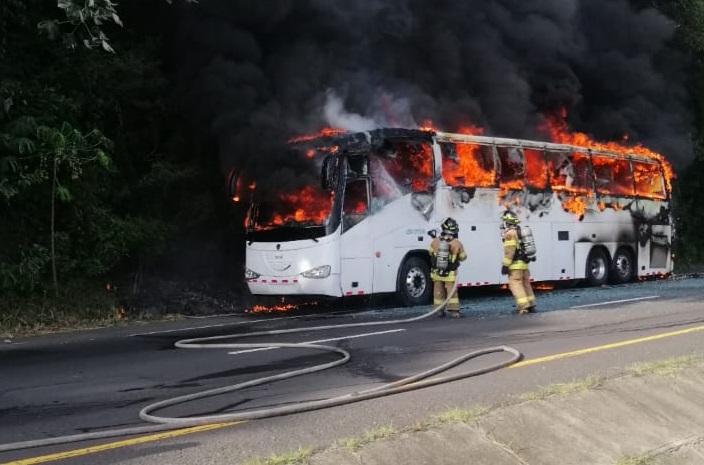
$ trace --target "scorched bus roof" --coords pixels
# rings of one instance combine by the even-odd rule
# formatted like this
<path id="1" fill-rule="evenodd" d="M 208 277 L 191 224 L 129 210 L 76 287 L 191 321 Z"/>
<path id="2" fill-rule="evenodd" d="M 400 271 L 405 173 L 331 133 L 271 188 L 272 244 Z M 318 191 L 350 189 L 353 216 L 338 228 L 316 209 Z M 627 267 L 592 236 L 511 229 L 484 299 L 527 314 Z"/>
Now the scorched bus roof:
<path id="1" fill-rule="evenodd" d="M 364 154 L 382 147 L 390 140 L 426 141 L 430 142 L 434 139 L 440 142 L 462 143 L 536 149 L 550 151 L 583 152 L 617 158 L 630 159 L 659 165 L 659 160 L 635 152 L 630 152 L 626 146 L 623 151 L 607 150 L 599 148 L 533 140 L 495 137 L 454 133 L 426 130 L 398 128 L 383 128 L 363 132 L 347 132 L 331 135 L 327 135 L 291 142 L 292 147 L 306 148 L 327 147 L 335 146 L 341 152 L 349 155 Z"/>

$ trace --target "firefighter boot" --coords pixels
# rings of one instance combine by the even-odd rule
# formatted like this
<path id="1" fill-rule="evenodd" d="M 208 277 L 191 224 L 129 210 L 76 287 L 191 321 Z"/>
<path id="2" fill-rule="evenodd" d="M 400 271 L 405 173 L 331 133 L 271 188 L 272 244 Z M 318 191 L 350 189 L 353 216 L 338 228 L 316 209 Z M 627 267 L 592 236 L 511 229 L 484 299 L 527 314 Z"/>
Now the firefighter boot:
<path id="1" fill-rule="evenodd" d="M 453 319 L 460 318 L 460 314 L 459 310 L 449 310 L 449 312 L 451 316 Z"/>

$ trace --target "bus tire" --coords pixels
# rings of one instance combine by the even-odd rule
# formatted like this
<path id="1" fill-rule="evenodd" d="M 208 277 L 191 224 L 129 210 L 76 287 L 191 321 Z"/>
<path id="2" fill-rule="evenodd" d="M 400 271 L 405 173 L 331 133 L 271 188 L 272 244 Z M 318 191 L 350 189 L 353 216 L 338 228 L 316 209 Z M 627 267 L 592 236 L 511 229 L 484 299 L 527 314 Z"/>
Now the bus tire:
<path id="1" fill-rule="evenodd" d="M 430 278 L 430 271 L 428 262 L 419 256 L 411 256 L 404 261 L 400 269 L 397 287 L 397 295 L 402 304 L 406 306 L 415 306 L 427 304 L 430 300 L 433 289 L 433 284 Z"/>
<path id="2" fill-rule="evenodd" d="M 632 252 L 624 247 L 620 247 L 615 254 L 612 263 L 612 272 L 611 274 L 613 283 L 621 284 L 629 282 L 633 280 L 635 272 L 634 271 L 634 261 Z"/>
<path id="3" fill-rule="evenodd" d="M 609 277 L 610 264 L 606 252 L 600 248 L 593 248 L 589 254 L 586 263 L 585 278 L 588 283 L 593 286 L 600 286 L 606 283 Z"/>

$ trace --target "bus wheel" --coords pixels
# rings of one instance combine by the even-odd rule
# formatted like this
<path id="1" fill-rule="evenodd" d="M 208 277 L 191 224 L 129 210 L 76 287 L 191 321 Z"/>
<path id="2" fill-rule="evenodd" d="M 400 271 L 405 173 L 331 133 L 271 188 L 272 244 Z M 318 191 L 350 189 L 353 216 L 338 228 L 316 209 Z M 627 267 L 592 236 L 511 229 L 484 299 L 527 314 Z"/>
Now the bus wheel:
<path id="1" fill-rule="evenodd" d="M 601 248 L 595 248 L 591 250 L 586 263 L 586 271 L 585 276 L 588 283 L 594 286 L 599 286 L 605 284 L 608 279 L 610 265 L 606 254 Z"/>
<path id="2" fill-rule="evenodd" d="M 397 288 L 397 294 L 402 303 L 407 306 L 414 306 L 426 304 L 429 302 L 432 291 L 432 283 L 430 279 L 429 266 L 427 262 L 419 257 L 410 257 L 404 261 L 401 268 Z"/>
<path id="3" fill-rule="evenodd" d="M 613 272 L 612 276 L 612 280 L 616 283 L 620 284 L 630 282 L 634 276 L 634 262 L 632 254 L 626 248 L 619 248 L 616 252 L 613 261 L 612 268 Z"/>

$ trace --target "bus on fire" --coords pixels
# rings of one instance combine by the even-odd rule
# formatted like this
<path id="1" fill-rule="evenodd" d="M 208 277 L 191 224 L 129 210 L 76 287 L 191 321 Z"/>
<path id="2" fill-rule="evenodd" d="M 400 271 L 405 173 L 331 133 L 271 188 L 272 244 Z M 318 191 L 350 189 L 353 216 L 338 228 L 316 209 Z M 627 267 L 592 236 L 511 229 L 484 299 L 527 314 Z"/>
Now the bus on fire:
<path id="1" fill-rule="evenodd" d="M 576 145 L 406 129 L 387 128 L 360 133 L 344 133 L 291 144 L 292 149 L 310 154 L 319 163 L 320 183 L 306 187 L 300 194 L 310 198 L 286 204 L 297 196 L 283 193 L 276 203 L 257 202 L 255 190 L 246 226 L 246 282 L 253 295 L 304 296 L 351 296 L 395 292 L 406 306 L 429 303 L 433 287 L 429 277 L 428 233 L 450 215 L 460 223 L 459 239 L 464 243 L 469 258 L 458 271 L 458 285 L 464 287 L 501 285 L 502 246 L 499 228 L 501 212 L 508 206 L 532 229 L 539 254 L 530 269 L 535 282 L 585 280 L 590 284 L 623 283 L 645 276 L 670 274 L 673 268 L 671 248 L 673 231 L 670 207 L 670 167 L 661 156 L 642 147 L 628 148 L 613 144 Z"/>

